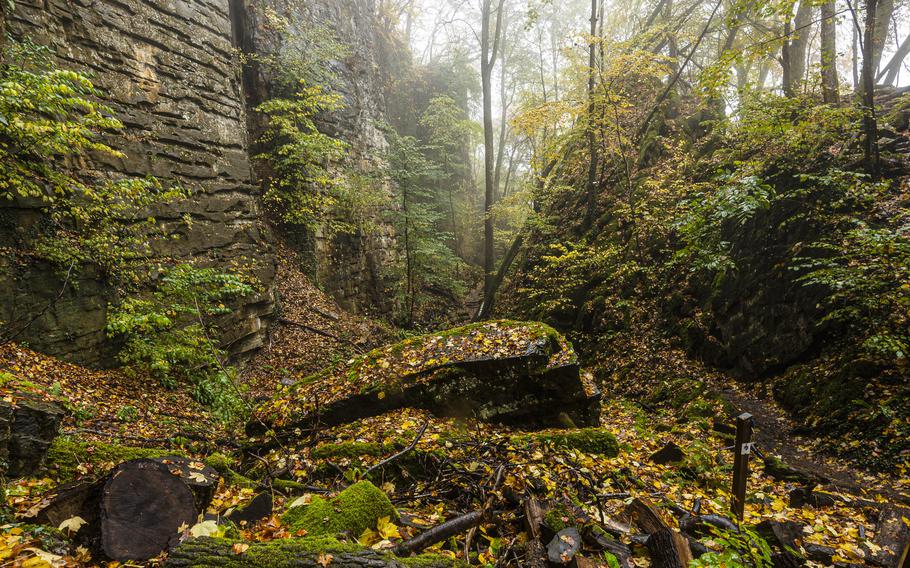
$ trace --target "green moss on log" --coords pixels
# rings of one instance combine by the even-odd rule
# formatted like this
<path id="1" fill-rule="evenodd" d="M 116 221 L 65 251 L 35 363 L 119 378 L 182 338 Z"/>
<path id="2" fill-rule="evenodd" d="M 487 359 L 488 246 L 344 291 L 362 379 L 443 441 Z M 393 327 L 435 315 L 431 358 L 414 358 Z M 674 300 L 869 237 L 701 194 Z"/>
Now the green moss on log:
<path id="1" fill-rule="evenodd" d="M 334 535 L 346 532 L 355 537 L 359 537 L 365 529 L 375 528 L 379 518 L 386 517 L 397 519 L 398 515 L 387 495 L 368 481 L 361 481 L 344 490 L 331 500 L 327 500 L 321 497 L 314 497 L 309 505 L 290 509 L 283 517 L 284 522 L 294 531 L 305 529 L 309 535 Z"/>
<path id="2" fill-rule="evenodd" d="M 514 438 L 515 443 L 540 443 L 549 444 L 555 447 L 578 450 L 585 453 L 603 455 L 610 457 L 615 457 L 619 455 L 619 445 L 614 435 L 605 429 L 595 428 L 585 428 L 572 431 L 546 431 L 521 435 Z"/>
<path id="3" fill-rule="evenodd" d="M 381 444 L 375 443 L 349 441 L 351 442 L 332 443 L 328 443 L 318 446 L 312 451 L 311 456 L 318 459 L 345 458 L 356 458 L 368 456 L 378 457 L 383 455 L 387 451 Z"/>
<path id="4" fill-rule="evenodd" d="M 53 441 L 48 450 L 46 466 L 49 470 L 53 471 L 63 480 L 75 479 L 79 473 L 78 469 L 80 465 L 86 464 L 96 467 L 104 465 L 114 466 L 125 461 L 143 458 L 157 458 L 176 455 L 186 457 L 182 452 L 167 449 L 135 447 L 97 442 L 86 442 L 77 440 L 70 437 L 59 437 Z"/>
<path id="5" fill-rule="evenodd" d="M 207 537 L 187 540 L 171 552 L 166 565 L 175 568 L 281 568 L 293 566 L 316 567 L 326 560 L 327 554 L 332 556 L 330 566 L 404 566 L 412 568 L 439 568 L 457 566 L 456 561 L 441 555 L 425 554 L 408 558 L 402 558 L 350 544 L 340 542 L 334 538 L 325 536 L 309 536 L 301 538 L 281 539 L 264 543 L 245 543 L 237 540 Z M 240 554 L 234 553 L 233 546 L 237 543 L 248 544 L 248 548 Z"/>

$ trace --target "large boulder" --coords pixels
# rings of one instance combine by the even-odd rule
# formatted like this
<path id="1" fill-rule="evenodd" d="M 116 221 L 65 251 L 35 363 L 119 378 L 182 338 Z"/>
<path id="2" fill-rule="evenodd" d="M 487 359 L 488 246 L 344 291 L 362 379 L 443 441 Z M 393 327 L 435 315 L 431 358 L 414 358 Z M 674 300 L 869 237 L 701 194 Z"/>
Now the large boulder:
<path id="1" fill-rule="evenodd" d="M 576 355 L 567 340 L 552 328 L 540 323 L 494 321 L 457 328 L 441 333 L 424 335 L 378 349 L 348 362 L 300 380 L 257 409 L 247 428 L 249 434 L 258 435 L 269 431 L 282 437 L 315 425 L 338 425 L 403 407 L 422 408 L 444 417 L 471 417 L 486 421 L 524 426 L 593 425 L 599 422 L 599 392 L 590 378 L 581 374 Z"/>
<path id="2" fill-rule="evenodd" d="M 33 394 L 15 392 L 0 400 L 0 472 L 9 477 L 19 477 L 32 474 L 43 465 L 48 449 L 58 433 L 61 422 L 65 414 L 64 410 L 58 405 Z"/>

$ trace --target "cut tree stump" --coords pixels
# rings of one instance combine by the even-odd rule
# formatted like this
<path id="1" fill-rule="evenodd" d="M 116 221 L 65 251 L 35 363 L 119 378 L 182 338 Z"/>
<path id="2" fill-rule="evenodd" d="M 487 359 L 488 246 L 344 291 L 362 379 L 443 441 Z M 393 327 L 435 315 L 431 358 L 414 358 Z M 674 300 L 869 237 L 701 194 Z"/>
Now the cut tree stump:
<path id="1" fill-rule="evenodd" d="M 139 459 L 122 463 L 105 476 L 95 481 L 78 482 L 60 487 L 47 497 L 34 517 L 36 521 L 56 527 L 63 521 L 78 516 L 86 522 L 75 535 L 75 540 L 104 558 L 123 562 L 131 560 L 142 561 L 155 557 L 179 539 L 179 528 L 194 526 L 200 511 L 210 503 L 212 493 L 211 484 L 217 485 L 217 474 L 202 482 L 202 476 L 186 476 L 178 474 L 182 469 L 176 464 L 185 458 Z M 190 471 L 197 472 L 196 463 L 185 460 Z"/>
<path id="2" fill-rule="evenodd" d="M 669 528 L 657 510 L 651 502 L 643 498 L 636 498 L 627 506 L 626 513 L 632 522 L 648 535 L 654 534 L 664 528 Z"/>
<path id="3" fill-rule="evenodd" d="M 527 545 L 527 563 L 530 568 L 544 568 L 546 564 L 547 552 L 541 540 L 542 537 L 541 526 L 543 522 L 543 511 L 538 500 L 534 497 L 530 497 L 524 501 L 524 520 L 525 528 L 528 533 L 529 537 Z"/>
<path id="4" fill-rule="evenodd" d="M 166 466 L 172 474 L 182 479 L 189 489 L 193 492 L 197 510 L 202 513 L 207 509 L 213 498 L 219 484 L 220 474 L 214 469 L 201 462 L 178 456 L 166 456 L 159 458 L 153 458 L 153 460 Z"/>
<path id="5" fill-rule="evenodd" d="M 165 566 L 169 568 L 253 568 L 289 566 L 304 568 L 404 568 L 417 565 L 423 568 L 452 568 L 454 561 L 441 556 L 413 558 L 409 561 L 400 559 L 392 555 L 368 549 L 352 551 L 348 550 L 318 549 L 320 543 L 312 539 L 281 539 L 265 543 L 248 543 L 223 539 L 205 537 L 186 540 L 170 551 Z"/>
<path id="6" fill-rule="evenodd" d="M 885 506 L 880 512 L 876 528 L 874 543 L 880 547 L 879 551 L 871 557 L 871 562 L 884 568 L 905 568 L 910 565 L 908 558 L 908 547 L 910 547 L 910 528 L 904 523 L 903 518 L 910 519 L 910 511 L 892 506 Z"/>

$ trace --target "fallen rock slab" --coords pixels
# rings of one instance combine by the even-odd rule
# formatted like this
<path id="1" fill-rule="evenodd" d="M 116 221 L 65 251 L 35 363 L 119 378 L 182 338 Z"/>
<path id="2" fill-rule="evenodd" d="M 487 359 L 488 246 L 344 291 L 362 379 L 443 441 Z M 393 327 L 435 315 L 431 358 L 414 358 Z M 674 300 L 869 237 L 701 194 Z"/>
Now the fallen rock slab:
<path id="1" fill-rule="evenodd" d="M 541 323 L 493 321 L 417 337 L 373 351 L 365 355 L 301 380 L 258 408 L 246 429 L 251 436 L 271 431 L 280 436 L 287 436 L 317 424 L 331 426 L 377 415 L 402 407 L 421 408 L 443 417 L 471 417 L 490 422 L 537 427 L 597 424 L 599 420 L 599 393 L 591 379 L 580 374 L 576 355 L 565 338 L 553 329 Z"/>

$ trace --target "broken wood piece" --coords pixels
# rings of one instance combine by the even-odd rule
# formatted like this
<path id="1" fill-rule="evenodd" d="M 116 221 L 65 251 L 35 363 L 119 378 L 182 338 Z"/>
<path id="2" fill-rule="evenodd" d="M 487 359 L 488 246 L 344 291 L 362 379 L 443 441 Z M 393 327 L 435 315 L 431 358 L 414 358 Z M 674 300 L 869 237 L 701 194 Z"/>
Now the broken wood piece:
<path id="1" fill-rule="evenodd" d="M 427 530 L 408 540 L 399 543 L 393 550 L 396 555 L 403 556 L 419 552 L 435 544 L 479 525 L 483 522 L 485 515 L 483 510 L 473 511 L 452 519 Z"/>
<path id="2" fill-rule="evenodd" d="M 527 544 L 527 560 L 530 568 L 542 568 L 546 567 L 547 552 L 541 540 L 541 525 L 543 521 L 543 512 L 538 500 L 534 497 L 530 497 L 525 500 L 523 504 L 525 529 L 530 537 Z"/>
<path id="3" fill-rule="evenodd" d="M 626 513 L 634 524 L 649 535 L 653 534 L 663 529 L 668 529 L 669 527 L 653 504 L 648 500 L 644 498 L 636 498 L 627 506 Z"/>
<path id="4" fill-rule="evenodd" d="M 904 519 L 910 519 L 910 512 L 888 505 L 883 508 L 879 514 L 874 541 L 880 549 L 872 555 L 871 562 L 884 568 L 902 568 L 907 564 L 908 554 L 908 548 L 910 548 L 910 529 Z"/>

